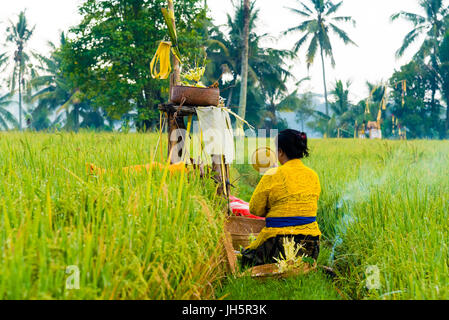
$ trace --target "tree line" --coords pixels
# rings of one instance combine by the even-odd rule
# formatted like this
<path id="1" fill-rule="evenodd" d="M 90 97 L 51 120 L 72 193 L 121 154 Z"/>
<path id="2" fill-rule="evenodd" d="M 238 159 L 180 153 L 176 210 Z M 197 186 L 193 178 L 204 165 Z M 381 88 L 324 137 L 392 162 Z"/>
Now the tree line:
<path id="1" fill-rule="evenodd" d="M 258 127 L 284 129 L 287 125 L 279 113 L 283 111 L 294 111 L 303 128 L 309 128 L 331 137 L 341 135 L 351 137 L 363 122 L 381 121 L 384 136 L 395 137 L 401 129 L 411 138 L 449 138 L 449 9 L 442 0 L 420 0 L 421 13 L 400 12 L 392 16 L 391 20 L 403 19 L 411 23 L 412 28 L 398 48 L 397 56 L 401 57 L 416 40 L 425 39 L 409 63 L 394 71 L 390 79 L 384 83 L 367 83 L 367 98 L 357 102 L 350 101 L 351 84 L 342 80 L 330 84 L 326 78 L 326 59 L 335 67 L 333 41 L 341 41 L 347 45 L 357 45 L 343 28 L 347 24 L 356 26 L 355 18 L 340 13 L 343 1 L 319 0 L 297 1 L 297 6 L 286 9 L 298 18 L 298 24 L 286 30 L 281 36 L 292 34 L 298 39 L 289 51 L 263 45 L 267 39 L 277 36 L 258 32 L 259 12 L 257 0 L 235 0 L 225 26 L 214 25 L 206 1 L 196 0 L 175 1 L 179 45 L 183 55 L 193 64 L 205 63 L 206 71 L 203 82 L 211 84 L 218 81 L 227 106 L 244 115 L 249 122 Z M 47 56 L 35 52 L 27 46 L 34 33 L 34 26 L 29 25 L 26 12 L 22 12 L 8 23 L 4 41 L 12 51 L 0 53 L 0 67 L 3 77 L 0 87 L 0 92 L 8 92 L 0 96 L 0 129 L 39 130 L 78 130 L 83 127 L 98 130 L 128 130 L 133 127 L 142 132 L 157 127 L 159 119 L 158 105 L 168 101 L 169 81 L 152 79 L 149 65 L 160 40 L 168 38 L 160 8 L 167 6 L 165 0 L 86 0 L 78 7 L 82 18 L 80 23 L 61 35 L 58 43 L 49 43 L 51 53 Z M 295 60 L 305 61 L 310 68 L 317 56 L 321 62 L 325 107 L 323 111 L 316 110 L 312 93 L 303 89 L 302 84 L 310 79 L 306 76 L 297 78 L 292 73 L 291 64 Z M 19 114 L 16 118 L 11 111 L 11 106 L 18 106 Z M 286 86 L 287 81 L 296 83 L 293 89 Z M 242 91 L 246 98 L 242 103 Z"/>

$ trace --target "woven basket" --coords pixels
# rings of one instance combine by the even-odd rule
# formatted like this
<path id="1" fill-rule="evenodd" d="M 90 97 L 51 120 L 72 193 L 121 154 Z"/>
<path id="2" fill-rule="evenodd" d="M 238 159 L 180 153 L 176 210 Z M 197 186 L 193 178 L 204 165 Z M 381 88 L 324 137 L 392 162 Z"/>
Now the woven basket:
<path id="1" fill-rule="evenodd" d="M 251 277 L 260 279 L 264 279 L 275 278 L 279 279 L 297 276 L 304 275 L 316 270 L 317 267 L 316 262 L 313 266 L 306 263 L 300 268 L 295 268 L 289 271 L 281 273 L 276 265 L 277 264 L 270 264 L 258 266 L 254 267 L 249 270 Z"/>
<path id="2" fill-rule="evenodd" d="M 265 220 L 259 220 L 241 217 L 229 217 L 225 225 L 225 231 L 231 235 L 232 241 L 233 246 L 235 250 L 239 250 L 241 247 L 245 248 L 250 245 L 250 239 L 251 235 L 257 237 L 260 232 L 265 226 Z"/>
<path id="3" fill-rule="evenodd" d="M 171 102 L 177 105 L 182 104 L 186 106 L 218 106 L 219 104 L 220 92 L 219 88 L 203 88 L 184 86 L 173 86 L 171 93 Z"/>
<path id="4" fill-rule="evenodd" d="M 245 248 L 249 246 L 251 242 L 250 239 L 251 234 L 235 234 L 231 233 L 232 243 L 234 249 L 236 250 L 240 250 L 241 248 Z M 258 234 L 252 234 L 253 236 L 257 238 Z"/>

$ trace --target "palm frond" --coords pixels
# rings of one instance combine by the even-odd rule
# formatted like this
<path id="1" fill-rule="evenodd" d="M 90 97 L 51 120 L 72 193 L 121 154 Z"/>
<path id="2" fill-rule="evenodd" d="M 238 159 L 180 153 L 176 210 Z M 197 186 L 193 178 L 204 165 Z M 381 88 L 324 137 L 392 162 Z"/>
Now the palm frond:
<path id="1" fill-rule="evenodd" d="M 328 16 L 336 12 L 340 8 L 343 3 L 343 1 L 338 2 L 340 3 L 335 4 L 331 3 L 329 7 L 325 14 L 327 16 Z"/>
<path id="2" fill-rule="evenodd" d="M 303 2 L 304 1 L 298 0 L 296 1 L 302 6 L 305 11 L 311 14 L 315 13 Z"/>
<path id="3" fill-rule="evenodd" d="M 345 44 L 351 44 L 355 46 L 357 46 L 357 44 L 349 38 L 348 34 L 346 32 L 335 25 L 331 23 L 330 24 L 331 28 Z"/>
<path id="4" fill-rule="evenodd" d="M 307 20 L 305 21 L 304 21 L 300 24 L 294 27 L 292 27 L 283 32 L 284 36 L 285 35 L 292 32 L 303 32 L 309 29 L 313 29 L 313 25 L 318 23 L 317 22 L 316 20 Z"/>
<path id="5" fill-rule="evenodd" d="M 313 64 L 318 46 L 318 42 L 319 42 L 317 33 L 315 34 L 310 43 L 307 53 L 307 66 L 309 69 L 312 64 Z"/>
<path id="6" fill-rule="evenodd" d="M 4 130 L 8 130 L 9 129 L 8 125 L 4 119 L 0 116 L 0 129 Z"/>
<path id="7" fill-rule="evenodd" d="M 3 108 L 0 108 L 0 119 L 2 119 L 6 122 L 14 126 L 14 127 L 18 127 L 18 125 L 19 125 L 17 120 L 12 113 L 7 110 Z M 8 127 L 7 125 L 5 129 Z"/>
<path id="8" fill-rule="evenodd" d="M 57 125 L 61 123 L 63 114 L 61 114 L 57 115 L 57 116 L 52 123 L 51 122 L 50 128 L 52 128 L 52 129 L 57 127 Z"/>
<path id="9" fill-rule="evenodd" d="M 426 22 L 426 18 L 418 14 L 402 11 L 401 12 L 394 14 L 390 17 L 391 21 L 394 21 L 398 19 L 398 18 L 402 18 L 410 22 L 411 22 L 416 26 L 420 24 L 422 24 Z"/>
<path id="10" fill-rule="evenodd" d="M 298 52 L 302 46 L 307 40 L 311 35 L 312 34 L 306 33 L 295 45 L 293 49 L 294 52 Z"/>
<path id="11" fill-rule="evenodd" d="M 334 68 L 336 64 L 334 59 L 332 46 L 327 32 L 322 32 L 320 35 L 320 45 L 324 51 L 327 56 L 331 59 L 331 63 Z"/>
<path id="12" fill-rule="evenodd" d="M 414 43 L 418 36 L 420 36 L 422 32 L 425 28 L 425 26 L 421 26 L 414 29 L 407 34 L 404 39 L 402 45 L 396 53 L 396 57 L 399 58 L 403 56 L 405 52 L 410 46 L 413 42 Z"/>
<path id="13" fill-rule="evenodd" d="M 230 56 L 229 50 L 223 42 L 218 40 L 213 39 L 210 39 L 206 40 L 206 45 L 207 43 L 208 47 L 213 47 L 211 46 L 215 45 L 222 49 L 223 53 L 228 57 Z"/>
<path id="14" fill-rule="evenodd" d="M 310 17 L 311 14 L 307 12 L 294 8 L 288 7 L 284 7 L 287 9 L 292 12 L 297 14 L 301 16 L 308 17 Z"/>
<path id="15" fill-rule="evenodd" d="M 322 119 L 326 120 L 330 120 L 331 118 L 331 117 L 322 112 L 318 110 L 316 110 L 314 111 L 317 116 Z"/>
<path id="16" fill-rule="evenodd" d="M 354 27 L 356 26 L 356 19 L 355 21 L 352 17 L 348 16 L 337 16 L 339 17 L 334 17 L 331 19 L 337 22 L 351 22 Z"/>
<path id="17" fill-rule="evenodd" d="M 330 3 L 328 2 L 324 3 L 324 0 L 311 0 L 311 1 L 314 5 L 315 10 L 320 13 L 324 13 L 324 11 L 328 5 Z"/>

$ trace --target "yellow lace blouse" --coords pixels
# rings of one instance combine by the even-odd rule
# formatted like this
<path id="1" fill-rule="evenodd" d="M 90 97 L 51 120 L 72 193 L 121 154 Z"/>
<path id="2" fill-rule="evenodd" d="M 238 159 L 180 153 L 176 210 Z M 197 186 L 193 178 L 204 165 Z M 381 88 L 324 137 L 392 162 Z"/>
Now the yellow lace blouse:
<path id="1" fill-rule="evenodd" d="M 263 217 L 316 217 L 318 200 L 321 192 L 319 177 L 313 170 L 305 166 L 301 160 L 297 159 L 289 161 L 280 167 L 269 170 L 262 178 L 253 195 L 250 202 L 250 212 L 255 215 Z M 282 228 L 264 228 L 261 232 L 258 237 L 248 248 L 255 249 L 261 245 L 267 240 L 278 235 L 299 235 L 322 236 L 317 222 L 306 225 Z"/>

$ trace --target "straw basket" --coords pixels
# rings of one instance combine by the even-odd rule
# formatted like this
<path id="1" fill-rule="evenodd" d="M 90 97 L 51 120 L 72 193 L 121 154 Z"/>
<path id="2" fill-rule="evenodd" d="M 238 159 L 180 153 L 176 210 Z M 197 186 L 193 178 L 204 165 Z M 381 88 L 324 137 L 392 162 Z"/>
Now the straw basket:
<path id="1" fill-rule="evenodd" d="M 177 105 L 182 104 L 186 106 L 218 106 L 219 104 L 220 92 L 219 88 L 203 88 L 184 86 L 173 86 L 171 93 L 171 102 Z"/>
<path id="2" fill-rule="evenodd" d="M 256 238 L 260 232 L 266 225 L 264 220 L 259 220 L 241 217 L 229 217 L 225 225 L 225 231 L 231 235 L 232 240 L 232 244 L 235 250 L 239 250 L 241 247 L 246 248 L 250 243 L 250 238 L 252 234 Z"/>

